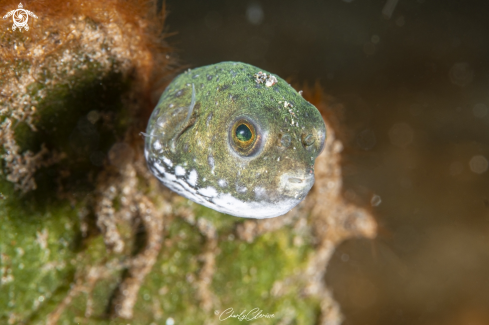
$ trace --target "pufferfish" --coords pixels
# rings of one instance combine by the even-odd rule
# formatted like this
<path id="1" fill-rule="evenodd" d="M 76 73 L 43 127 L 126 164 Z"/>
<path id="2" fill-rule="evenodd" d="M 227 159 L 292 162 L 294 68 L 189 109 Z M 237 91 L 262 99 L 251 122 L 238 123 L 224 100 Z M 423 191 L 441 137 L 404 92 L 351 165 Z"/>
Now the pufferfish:
<path id="1" fill-rule="evenodd" d="M 314 183 L 314 161 L 323 148 L 326 135 L 325 124 L 318 110 L 306 100 L 283 79 L 251 65 L 238 62 L 223 62 L 186 71 L 175 78 L 164 91 L 148 122 L 145 143 L 145 155 L 149 169 L 169 189 L 197 203 L 226 214 L 248 218 L 270 218 L 285 214 L 303 200 Z"/>

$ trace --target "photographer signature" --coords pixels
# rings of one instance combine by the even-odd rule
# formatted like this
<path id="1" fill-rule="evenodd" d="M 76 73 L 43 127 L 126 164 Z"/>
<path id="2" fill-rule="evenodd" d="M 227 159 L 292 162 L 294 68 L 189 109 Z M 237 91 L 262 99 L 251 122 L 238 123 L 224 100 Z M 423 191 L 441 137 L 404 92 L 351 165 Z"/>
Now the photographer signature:
<path id="1" fill-rule="evenodd" d="M 219 321 L 223 321 L 230 318 L 234 318 L 239 320 L 240 321 L 249 321 L 256 320 L 262 318 L 274 318 L 275 316 L 274 314 L 270 314 L 264 313 L 261 309 L 257 308 L 253 308 L 248 312 L 245 310 L 238 314 L 235 313 L 233 308 L 228 308 L 221 312 L 217 310 L 215 311 L 215 315 L 219 315 Z"/>

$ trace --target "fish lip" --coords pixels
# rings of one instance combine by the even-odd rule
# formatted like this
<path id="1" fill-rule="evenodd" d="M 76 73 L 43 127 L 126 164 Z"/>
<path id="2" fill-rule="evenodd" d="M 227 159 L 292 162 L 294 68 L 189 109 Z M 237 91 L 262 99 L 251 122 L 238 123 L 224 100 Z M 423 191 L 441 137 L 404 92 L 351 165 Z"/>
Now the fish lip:
<path id="1" fill-rule="evenodd" d="M 300 184 L 304 182 L 306 182 L 306 180 L 301 178 L 295 177 L 290 177 L 288 178 L 288 182 L 289 182 L 297 184 Z"/>
<path id="2" fill-rule="evenodd" d="M 293 174 L 285 174 L 281 177 L 284 177 L 289 183 L 298 184 L 308 184 L 312 182 L 313 184 L 314 180 L 314 175 L 312 174 L 305 174 L 301 175 Z"/>
<path id="3" fill-rule="evenodd" d="M 282 194 L 291 197 L 296 197 L 306 195 L 312 187 L 315 181 L 314 174 L 300 173 L 293 172 L 295 173 L 287 173 L 283 174 L 280 178 L 280 187 Z"/>

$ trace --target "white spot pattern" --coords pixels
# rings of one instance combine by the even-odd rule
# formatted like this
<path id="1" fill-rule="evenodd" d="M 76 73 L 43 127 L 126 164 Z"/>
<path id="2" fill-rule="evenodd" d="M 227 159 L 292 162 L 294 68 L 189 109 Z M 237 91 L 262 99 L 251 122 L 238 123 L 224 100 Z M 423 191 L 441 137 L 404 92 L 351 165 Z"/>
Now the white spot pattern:
<path id="1" fill-rule="evenodd" d="M 188 184 L 194 187 L 196 186 L 197 182 L 198 175 L 195 169 L 190 172 L 190 173 L 187 180 L 188 180 Z"/>
<path id="2" fill-rule="evenodd" d="M 213 187 L 210 186 L 208 187 L 197 190 L 199 191 L 196 192 L 204 196 L 209 197 L 214 197 L 218 195 L 218 194 L 217 190 Z"/>
<path id="3" fill-rule="evenodd" d="M 182 166 L 178 165 L 175 168 L 175 175 L 178 176 L 185 176 L 186 172 L 186 171 Z"/>
<path id="4" fill-rule="evenodd" d="M 195 186 L 197 182 L 198 175 L 196 170 L 191 171 L 187 179 L 178 178 L 165 170 L 164 166 L 155 161 L 152 166 L 158 179 L 166 186 L 177 193 L 195 202 L 220 212 L 232 215 L 239 217 L 259 219 L 276 217 L 286 213 L 302 200 L 295 198 L 285 197 L 281 200 L 269 203 L 266 199 L 266 194 L 265 190 L 259 187 L 254 187 L 255 196 L 257 196 L 257 201 L 243 201 L 238 199 L 227 193 L 222 193 L 218 191 L 213 187 L 208 187 L 196 190 Z M 218 182 L 220 186 L 227 182 L 221 179 Z"/>
<path id="5" fill-rule="evenodd" d="M 254 188 L 255 196 L 256 199 L 258 200 L 267 198 L 267 196 L 265 188 L 256 186 L 258 187 L 256 187 Z"/>
<path id="6" fill-rule="evenodd" d="M 156 162 L 155 161 L 154 166 L 157 170 L 157 171 L 161 173 L 165 173 L 166 171 L 164 167 Z"/>
<path id="7" fill-rule="evenodd" d="M 161 156 L 163 161 L 167 166 L 172 167 L 173 165 L 172 161 L 164 156 Z"/>
<path id="8" fill-rule="evenodd" d="M 227 184 L 226 180 L 222 179 L 219 179 L 218 181 L 218 185 L 223 188 L 226 187 L 227 187 L 228 184 Z"/>
<path id="9" fill-rule="evenodd" d="M 162 148 L 162 146 L 159 140 L 155 140 L 153 143 L 153 149 L 156 151 L 160 151 Z"/>

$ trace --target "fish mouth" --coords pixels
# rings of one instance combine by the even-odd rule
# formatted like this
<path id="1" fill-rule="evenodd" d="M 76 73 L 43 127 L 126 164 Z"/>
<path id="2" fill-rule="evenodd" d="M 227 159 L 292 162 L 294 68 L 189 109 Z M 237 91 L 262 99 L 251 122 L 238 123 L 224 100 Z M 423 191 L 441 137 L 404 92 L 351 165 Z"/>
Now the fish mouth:
<path id="1" fill-rule="evenodd" d="M 306 195 L 312 187 L 314 183 L 314 174 L 298 173 L 286 173 L 282 175 L 281 174 L 279 187 L 283 195 L 296 198 L 302 197 Z"/>
<path id="2" fill-rule="evenodd" d="M 307 180 L 301 178 L 295 177 L 289 177 L 288 180 L 288 182 L 295 184 L 301 184 Z"/>

